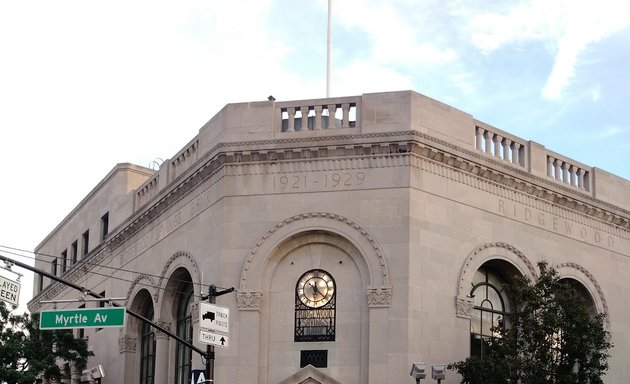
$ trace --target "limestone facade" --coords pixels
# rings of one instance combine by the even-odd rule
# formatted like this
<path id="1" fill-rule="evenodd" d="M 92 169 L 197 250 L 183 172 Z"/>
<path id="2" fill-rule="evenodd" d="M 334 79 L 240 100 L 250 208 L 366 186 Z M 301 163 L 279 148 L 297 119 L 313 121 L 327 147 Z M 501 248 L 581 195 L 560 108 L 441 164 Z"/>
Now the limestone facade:
<path id="1" fill-rule="evenodd" d="M 199 303 L 210 285 L 236 288 L 235 292 L 217 298 L 217 304 L 230 308 L 229 349 L 216 348 L 215 383 L 409 383 L 411 362 L 448 363 L 466 358 L 470 354 L 472 313 L 476 307 L 470 295 L 475 273 L 488 265 L 500 273 L 519 273 L 535 279 L 538 261 L 544 260 L 584 289 L 597 311 L 606 313 L 614 346 L 606 383 L 622 383 L 630 381 L 630 222 L 630 181 L 588 166 L 474 119 L 471 115 L 409 90 L 349 97 L 285 102 L 272 101 L 229 104 L 200 129 L 199 134 L 155 171 L 128 164 L 118 164 L 37 248 L 37 267 L 50 271 L 52 261 L 57 259 L 57 274 L 96 293 L 127 298 L 120 303 L 176 333 L 191 326 L 193 344 L 205 352 L 206 345 L 199 342 Z M 125 327 L 84 330 L 94 354 L 88 365 L 103 365 L 108 383 L 156 382 L 175 383 L 190 370 L 204 367 L 200 354 L 187 352 L 165 333 L 146 330 L 140 321 L 128 316 Z M 335 278 L 335 341 L 295 341 L 296 283 L 307 270 L 324 270 Z M 31 312 L 50 308 L 40 301 L 80 297 L 80 293 L 46 279 L 36 280 Z M 300 366 L 304 351 L 326 351 L 326 366 Z M 457 375 L 449 371 L 445 383 L 459 383 Z M 177 364 L 176 359 L 188 353 L 190 364 Z M 148 332 L 156 349 L 145 349 Z M 79 253 L 64 262 L 59 256 Z M 66 302 L 57 308 L 78 306 Z"/>

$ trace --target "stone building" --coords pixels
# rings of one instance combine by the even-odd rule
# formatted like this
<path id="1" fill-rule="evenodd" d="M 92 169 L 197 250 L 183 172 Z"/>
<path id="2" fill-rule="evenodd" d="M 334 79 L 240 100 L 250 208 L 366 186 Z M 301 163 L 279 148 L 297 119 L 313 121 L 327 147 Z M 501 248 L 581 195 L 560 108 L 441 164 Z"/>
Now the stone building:
<path id="1" fill-rule="evenodd" d="M 491 326 L 510 313 L 509 299 L 501 297 L 500 287 L 517 273 L 535 279 L 537 261 L 546 260 L 581 291 L 594 311 L 606 313 L 614 346 L 606 383 L 628 383 L 630 374 L 630 181 L 580 163 L 477 120 L 471 115 L 411 91 L 345 97 L 284 102 L 270 101 L 228 104 L 207 123 L 194 138 L 155 171 L 131 164 L 119 163 L 39 245 L 36 266 L 108 297 L 123 297 L 126 308 L 152 320 L 204 350 L 207 346 L 199 341 L 200 302 L 211 284 L 236 291 L 217 298 L 217 304 L 229 308 L 228 348 L 216 348 L 215 383 L 413 383 L 409 373 L 412 362 L 451 363 L 478 351 Z M 125 327 L 73 331 L 87 338 L 94 353 L 88 365 L 104 367 L 104 383 L 188 383 L 191 369 L 205 368 L 199 354 L 128 315 Z M 39 277 L 29 309 L 34 312 L 52 307 L 41 300 L 78 298 L 79 292 Z M 457 375 L 449 371 L 445 383 L 459 383 Z M 78 303 L 59 303 L 58 308 L 76 308 Z"/>

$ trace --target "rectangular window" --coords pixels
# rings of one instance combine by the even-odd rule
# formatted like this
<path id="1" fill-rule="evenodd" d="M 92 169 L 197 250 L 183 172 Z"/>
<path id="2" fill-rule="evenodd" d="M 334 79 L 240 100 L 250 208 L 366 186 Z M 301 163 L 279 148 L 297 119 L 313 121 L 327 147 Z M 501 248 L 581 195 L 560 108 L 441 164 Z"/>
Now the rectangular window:
<path id="1" fill-rule="evenodd" d="M 43 280 L 44 276 L 40 274 L 38 274 L 38 278 L 37 291 L 38 293 L 42 291 L 43 289 Z"/>
<path id="2" fill-rule="evenodd" d="M 61 266 L 61 274 L 65 273 L 67 268 L 67 250 L 64 250 L 61 254 L 61 261 L 62 265 Z"/>
<path id="3" fill-rule="evenodd" d="M 73 242 L 71 246 L 70 257 L 70 265 L 71 265 L 75 264 L 77 260 L 78 244 L 78 240 L 77 240 Z"/>
<path id="4" fill-rule="evenodd" d="M 85 257 L 88 254 L 89 250 L 89 230 L 86 230 L 82 235 L 82 252 L 81 257 Z"/>
<path id="5" fill-rule="evenodd" d="M 109 212 L 106 212 L 101 218 L 101 241 L 105 239 L 109 232 Z"/>
<path id="6" fill-rule="evenodd" d="M 57 268 L 58 262 L 56 258 L 52 261 L 51 270 L 51 274 L 57 276 Z"/>

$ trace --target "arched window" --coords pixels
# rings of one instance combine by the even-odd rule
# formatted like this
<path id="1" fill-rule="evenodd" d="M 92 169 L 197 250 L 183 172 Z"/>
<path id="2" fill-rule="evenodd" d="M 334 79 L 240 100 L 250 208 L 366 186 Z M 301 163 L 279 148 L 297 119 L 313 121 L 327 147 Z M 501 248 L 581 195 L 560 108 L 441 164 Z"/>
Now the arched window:
<path id="1" fill-rule="evenodd" d="M 470 295 L 473 298 L 474 306 L 471 316 L 471 355 L 483 357 L 484 351 L 484 347 L 488 339 L 498 336 L 494 328 L 503 327 L 507 327 L 511 310 L 509 301 L 504 289 L 505 281 L 500 274 L 493 269 L 484 266 L 477 270 L 473 279 L 473 286 Z"/>
<path id="2" fill-rule="evenodd" d="M 305 341 L 335 341 L 335 335 L 336 288 L 334 278 L 327 272 L 320 269 L 314 269 L 303 274 L 299 279 L 296 285 L 295 296 L 295 326 L 294 341 L 298 342 Z"/>
<path id="3" fill-rule="evenodd" d="M 193 338 L 192 335 L 193 328 L 192 327 L 191 303 L 193 292 L 193 284 L 189 281 L 182 284 L 178 290 L 179 296 L 177 309 L 176 332 L 177 336 L 191 343 Z M 176 358 L 175 370 L 176 374 L 175 381 L 178 384 L 186 384 L 189 382 L 192 356 L 192 352 L 190 348 L 177 342 L 175 354 Z"/>
<path id="4" fill-rule="evenodd" d="M 156 344 L 155 339 L 154 330 L 147 322 L 142 322 L 141 328 L 140 345 L 140 384 L 153 384 L 154 380 L 155 362 L 155 349 Z M 149 305 L 143 314 L 144 317 L 149 320 L 153 320 L 153 316 L 154 314 L 152 305 Z"/>

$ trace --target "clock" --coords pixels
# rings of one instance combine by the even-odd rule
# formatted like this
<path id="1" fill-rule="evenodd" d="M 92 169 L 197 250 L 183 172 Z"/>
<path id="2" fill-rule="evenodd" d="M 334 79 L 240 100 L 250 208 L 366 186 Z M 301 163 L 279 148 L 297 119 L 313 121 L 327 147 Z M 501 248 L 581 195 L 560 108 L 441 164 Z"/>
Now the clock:
<path id="1" fill-rule="evenodd" d="M 303 274 L 298 281 L 296 288 L 296 293 L 299 301 L 309 308 L 319 308 L 329 303 L 335 294 L 335 282 L 331 275 L 322 270 L 316 269 Z"/>

